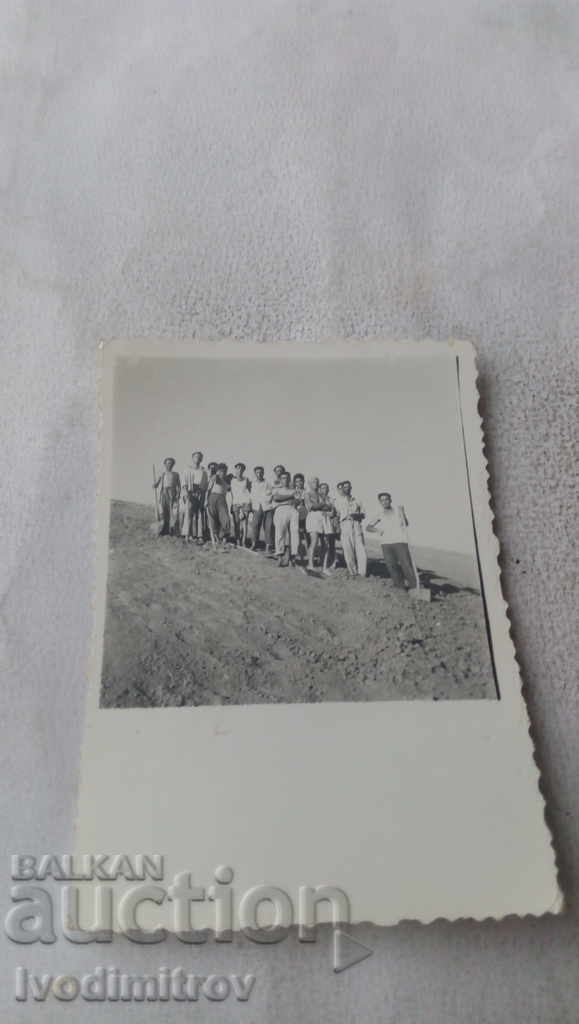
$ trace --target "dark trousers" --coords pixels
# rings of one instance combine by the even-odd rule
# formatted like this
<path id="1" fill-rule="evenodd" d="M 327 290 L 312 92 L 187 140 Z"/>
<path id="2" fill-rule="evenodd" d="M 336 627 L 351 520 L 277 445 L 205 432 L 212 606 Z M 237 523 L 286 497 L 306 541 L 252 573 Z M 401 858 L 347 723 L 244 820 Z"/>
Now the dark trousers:
<path id="1" fill-rule="evenodd" d="M 161 491 L 160 498 L 161 517 L 162 525 L 160 532 L 162 535 L 178 533 L 179 513 L 178 502 L 176 496 L 167 491 Z"/>
<path id="2" fill-rule="evenodd" d="M 409 544 L 402 542 L 390 544 L 383 544 L 382 549 L 383 557 L 389 574 L 393 581 L 395 587 L 399 588 L 403 588 L 405 583 L 410 590 L 416 588 L 418 583 L 412 562 L 408 545 Z"/>
<path id="3" fill-rule="evenodd" d="M 255 546 L 258 541 L 261 528 L 263 524 L 265 543 L 268 550 L 273 550 L 274 546 L 274 509 L 264 510 L 260 508 L 253 512 L 252 542 Z"/>
<path id="4" fill-rule="evenodd" d="M 194 539 L 203 538 L 204 534 L 204 528 L 203 499 L 201 496 L 189 494 L 188 498 L 187 521 L 187 535 Z"/>
<path id="5" fill-rule="evenodd" d="M 208 500 L 208 517 L 212 532 L 215 538 L 219 539 L 223 539 L 230 533 L 230 521 L 225 494 L 216 494 L 210 493 Z"/>

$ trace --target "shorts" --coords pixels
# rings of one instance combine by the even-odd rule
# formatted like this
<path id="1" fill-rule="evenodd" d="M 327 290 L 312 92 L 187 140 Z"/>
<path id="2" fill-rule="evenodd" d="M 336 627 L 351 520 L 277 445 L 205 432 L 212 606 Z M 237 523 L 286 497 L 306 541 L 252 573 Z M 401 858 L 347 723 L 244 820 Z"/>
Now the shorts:
<path id="1" fill-rule="evenodd" d="M 232 514 L 240 520 L 244 520 L 248 518 L 251 511 L 251 505 L 247 504 L 232 504 Z"/>
<path id="2" fill-rule="evenodd" d="M 306 531 L 309 533 L 316 533 L 320 534 L 325 532 L 324 512 L 320 510 L 313 510 L 308 512 L 305 523 Z"/>

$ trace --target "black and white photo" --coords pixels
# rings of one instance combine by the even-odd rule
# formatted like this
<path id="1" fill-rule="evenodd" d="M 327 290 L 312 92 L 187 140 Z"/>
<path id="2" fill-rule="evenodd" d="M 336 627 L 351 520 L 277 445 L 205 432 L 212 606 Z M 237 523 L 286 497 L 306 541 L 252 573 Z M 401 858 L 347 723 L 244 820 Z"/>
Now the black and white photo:
<path id="1" fill-rule="evenodd" d="M 478 562 L 462 429 L 457 361 L 401 349 L 381 359 L 360 358 L 354 345 L 346 356 L 302 359 L 289 351 L 276 360 L 258 352 L 225 360 L 210 357 L 119 358 L 114 373 L 109 554 L 101 688 L 102 707 L 132 707 L 345 701 L 496 699 L 497 693 Z"/>

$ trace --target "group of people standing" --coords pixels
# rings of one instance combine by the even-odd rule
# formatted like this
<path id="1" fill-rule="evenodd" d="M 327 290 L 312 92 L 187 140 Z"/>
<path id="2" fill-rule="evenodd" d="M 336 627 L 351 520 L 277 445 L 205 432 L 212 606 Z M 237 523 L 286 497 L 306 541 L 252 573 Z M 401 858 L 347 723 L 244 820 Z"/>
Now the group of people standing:
<path id="1" fill-rule="evenodd" d="M 418 579 L 406 537 L 408 523 L 403 507 L 393 508 L 390 493 L 379 493 L 377 515 L 364 525 L 366 514 L 361 502 L 353 495 L 351 481 L 337 482 L 335 495 L 331 495 L 329 484 L 312 475 L 307 481 L 302 473 L 291 474 L 282 464 L 275 465 L 271 482 L 266 479 L 264 466 L 254 466 L 252 480 L 246 476 L 246 465 L 239 461 L 230 474 L 226 463 L 211 462 L 203 467 L 203 452 L 195 451 L 189 466 L 181 476 L 175 469 L 175 459 L 164 459 L 164 471 L 154 480 L 160 535 L 182 536 L 186 541 L 201 544 L 210 539 L 213 546 L 234 544 L 239 547 L 260 551 L 260 538 L 263 533 L 265 555 L 277 558 L 279 567 L 299 565 L 311 572 L 318 568 L 326 575 L 331 575 L 336 566 L 336 541 L 340 539 L 343 556 L 349 576 L 366 577 L 367 557 L 364 532 L 379 534 L 384 559 L 395 586 L 407 589 L 417 588 Z"/>

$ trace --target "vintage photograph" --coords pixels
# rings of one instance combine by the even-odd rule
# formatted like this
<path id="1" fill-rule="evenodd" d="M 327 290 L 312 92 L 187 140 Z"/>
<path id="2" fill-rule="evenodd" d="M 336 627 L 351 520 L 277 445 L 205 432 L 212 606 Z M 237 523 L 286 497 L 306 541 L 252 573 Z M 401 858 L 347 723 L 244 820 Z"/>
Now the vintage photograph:
<path id="1" fill-rule="evenodd" d="M 500 577 L 472 345 L 461 341 L 177 342 L 129 340 L 103 344 L 95 617 L 74 850 L 159 850 L 179 872 L 185 851 L 194 851 L 195 879 L 212 878 L 219 863 L 234 867 L 236 894 L 266 878 L 289 894 L 330 879 L 349 897 L 352 923 L 492 917 L 554 910 L 561 900 Z M 195 905 L 195 927 L 213 927 L 213 903 Z M 156 926 L 172 927 L 170 906 L 150 908 Z M 397 881 L 393 888 L 374 884 L 386 871 Z M 324 922 L 332 921 L 331 908 L 319 900 Z"/>
<path id="2" fill-rule="evenodd" d="M 495 699 L 499 698 L 479 562 L 462 421 L 459 362 L 447 345 L 444 358 L 403 343 L 370 356 L 353 346 L 338 357 L 321 346 L 316 358 L 293 355 L 289 345 L 273 357 L 266 346 L 241 346 L 235 358 L 204 354 L 120 357 L 115 361 L 110 437 L 110 490 L 107 583 L 100 698 L 101 708 L 312 703 L 322 702 Z"/>

